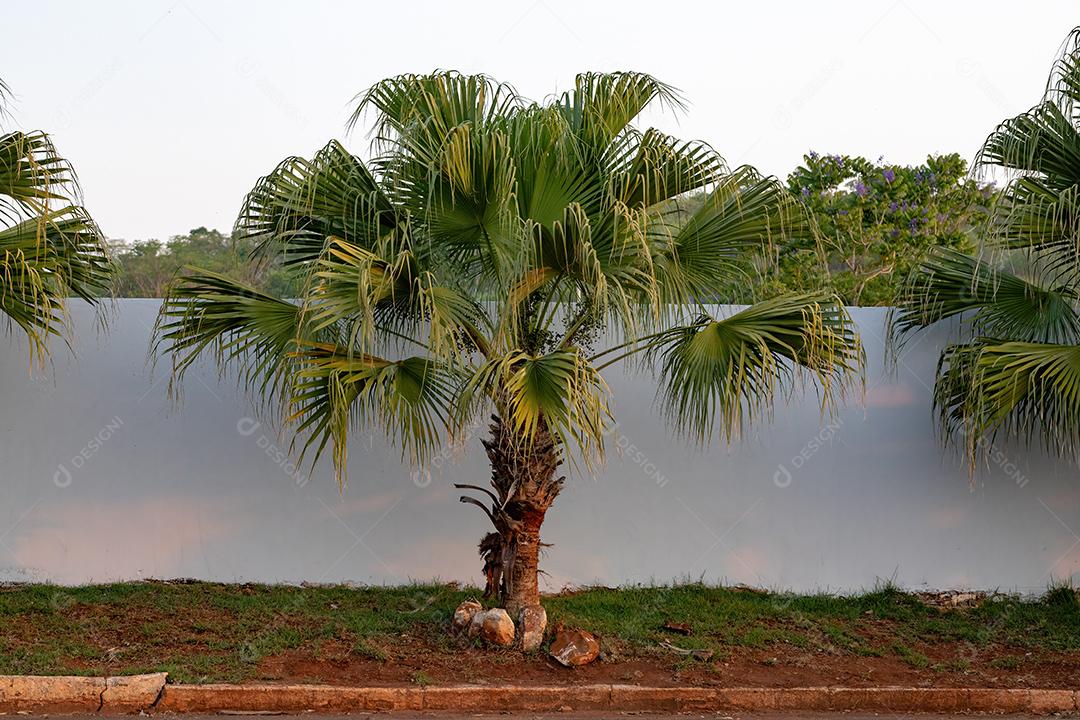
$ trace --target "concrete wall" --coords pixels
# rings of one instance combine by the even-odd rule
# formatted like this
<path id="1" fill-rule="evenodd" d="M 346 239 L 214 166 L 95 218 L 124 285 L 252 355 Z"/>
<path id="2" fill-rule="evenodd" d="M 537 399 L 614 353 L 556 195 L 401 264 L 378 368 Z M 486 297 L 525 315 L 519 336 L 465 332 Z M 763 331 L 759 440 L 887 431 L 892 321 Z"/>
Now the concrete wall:
<path id="1" fill-rule="evenodd" d="M 350 485 L 340 494 L 325 461 L 310 476 L 285 459 L 275 430 L 254 420 L 250 404 L 232 381 L 206 366 L 190 373 L 179 409 L 166 398 L 167 368 L 150 369 L 146 353 L 157 300 L 119 301 L 107 334 L 97 334 L 80 306 L 75 359 L 58 346 L 51 371 L 30 375 L 25 344 L 17 334 L 0 343 L 0 579 L 74 583 L 148 577 L 192 577 L 217 580 L 402 582 L 411 579 L 481 581 L 475 545 L 487 525 L 478 509 L 457 503 L 452 481 L 485 483 L 487 474 L 478 440 L 439 459 L 430 477 L 417 477 L 379 437 L 361 433 L 350 446 Z M 1077 470 L 1033 452 L 1002 446 L 999 458 L 970 479 L 959 458 L 938 448 L 930 406 L 930 386 L 942 336 L 930 333 L 910 345 L 892 373 L 883 358 L 884 310 L 862 309 L 854 311 L 868 353 L 867 396 L 822 422 L 813 394 L 777 404 L 775 420 L 734 445 L 700 452 L 668 433 L 653 410 L 654 383 L 617 372 L 608 376 L 620 422 L 610 446 L 623 448 L 596 477 L 572 477 L 545 524 L 547 589 L 573 584 L 666 581 L 689 578 L 795 589 L 856 590 L 889 576 L 908 586 L 1004 588 L 1038 593 L 1052 577 L 1069 577 L 1080 569 L 1080 485 Z"/>

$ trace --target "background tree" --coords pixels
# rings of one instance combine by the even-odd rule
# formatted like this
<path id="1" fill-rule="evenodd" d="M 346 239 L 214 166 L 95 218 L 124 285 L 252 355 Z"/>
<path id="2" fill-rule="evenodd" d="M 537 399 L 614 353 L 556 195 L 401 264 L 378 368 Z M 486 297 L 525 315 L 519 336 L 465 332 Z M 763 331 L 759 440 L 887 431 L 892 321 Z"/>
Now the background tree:
<path id="1" fill-rule="evenodd" d="M 933 248 L 942 247 L 962 252 L 975 250 L 980 230 L 988 214 L 992 188 L 967 177 L 967 163 L 957 154 L 930 156 L 922 166 L 901 166 L 844 155 L 820 155 L 811 151 L 787 179 L 788 190 L 808 209 L 819 231 L 818 238 L 788 237 L 775 244 L 776 263 L 768 266 L 759 293 L 766 298 L 783 292 L 834 291 L 847 303 L 861 305 L 892 305 L 898 300 L 904 281 Z"/>
<path id="2" fill-rule="evenodd" d="M 13 130 L 0 134 L 0 309 L 9 332 L 17 325 L 29 340 L 31 361 L 43 361 L 50 354 L 47 342 L 50 336 L 63 336 L 70 326 L 67 310 L 68 297 L 79 298 L 101 309 L 102 297 L 108 294 L 112 271 L 102 233 L 83 207 L 75 174 L 69 163 L 59 155 L 48 135 L 41 131 L 24 132 Z M 8 88 L 0 80 L 0 124 L 9 119 L 5 104 L 10 97 Z"/>
<path id="3" fill-rule="evenodd" d="M 121 297 L 163 297 L 169 284 L 183 267 L 197 267 L 224 274 L 280 297 L 296 297 L 300 290 L 293 280 L 293 274 L 286 272 L 275 262 L 250 262 L 256 244 L 253 238 L 234 232 L 229 235 L 200 226 L 183 235 L 172 236 L 165 244 L 155 240 L 131 243 L 116 242 L 112 247 L 118 269 L 116 294 Z"/>
<path id="4" fill-rule="evenodd" d="M 986 252 L 976 257 L 949 249 L 935 250 L 914 276 L 894 328 L 902 335 L 952 317 L 960 322 L 963 336 L 944 350 L 938 364 L 934 399 L 945 441 L 961 443 L 973 464 L 980 448 L 989 449 L 998 434 L 1030 443 L 1037 439 L 1053 453 L 1080 461 L 1080 319 L 1077 314 L 1080 262 L 1080 30 L 1071 32 L 1054 66 L 1043 99 L 1029 111 L 1003 122 L 988 136 L 976 159 L 977 168 L 997 170 L 1010 179 L 993 207 Z"/>
<path id="5" fill-rule="evenodd" d="M 278 259 L 305 288 L 299 303 L 288 302 L 222 274 L 192 268 L 170 290 L 159 319 L 159 348 L 173 357 L 176 380 L 204 352 L 237 369 L 249 388 L 278 407 L 295 431 L 301 454 L 330 447 L 339 479 L 345 474 L 348 433 L 355 424 L 378 424 L 411 460 L 421 464 L 441 443 L 462 439 L 490 413 L 486 450 L 491 466 L 490 488 L 462 483 L 494 527 L 480 543 L 488 594 L 498 594 L 512 614 L 539 602 L 537 571 L 541 523 L 565 483 L 557 468 L 566 462 L 584 471 L 602 458 L 612 408 L 604 369 L 631 359 L 660 380 L 658 403 L 673 426 L 702 444 L 717 434 L 730 437 L 767 411 L 774 396 L 808 372 L 828 400 L 844 387 L 861 356 L 849 318 L 835 297 L 823 293 L 776 298 L 722 318 L 710 304 L 746 277 L 740 263 L 767 239 L 806 233 L 805 217 L 781 184 L 744 166 L 731 172 L 711 147 L 636 128 L 632 122 L 648 104 L 680 105 L 673 89 L 645 74 L 579 74 L 573 89 L 541 105 L 486 77 L 443 73 L 391 77 L 361 94 L 352 122 L 374 115 L 374 158 L 366 164 L 334 140 L 311 159 L 288 158 L 251 190 L 237 224 L 239 235 L 257 240 L 257 257 Z M 702 190 L 706 195 L 688 212 L 681 198 Z"/>

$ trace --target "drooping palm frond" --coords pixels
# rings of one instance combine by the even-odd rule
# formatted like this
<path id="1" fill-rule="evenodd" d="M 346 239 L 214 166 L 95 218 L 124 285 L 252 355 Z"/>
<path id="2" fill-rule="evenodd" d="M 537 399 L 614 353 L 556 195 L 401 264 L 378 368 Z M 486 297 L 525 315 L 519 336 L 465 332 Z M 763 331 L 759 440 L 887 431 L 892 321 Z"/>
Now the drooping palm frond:
<path id="1" fill-rule="evenodd" d="M 1011 178 L 995 208 L 993 233 L 995 242 L 1009 249 L 1028 249 L 1053 258 L 1067 267 L 1075 268 L 1080 247 L 1077 240 L 1080 227 L 1080 206 L 1077 193 L 1080 182 L 1080 106 L 1076 90 L 1080 85 L 1080 35 L 1075 29 L 1064 44 L 1062 55 L 1054 64 L 1043 99 L 1027 112 L 1002 121 L 986 139 L 976 158 L 975 168 L 1002 170 Z"/>
<path id="2" fill-rule="evenodd" d="M 945 251 L 935 252 L 923 264 L 893 325 L 896 333 L 910 332 L 947 318 L 960 317 L 972 336 L 969 341 L 947 346 L 939 361 L 934 394 L 944 440 L 962 443 L 972 466 L 979 455 L 993 450 L 990 440 L 999 435 L 1031 444 L 1038 438 L 1052 453 L 1080 461 L 1080 226 L 1080 27 L 1071 33 L 1052 71 L 1043 98 L 1032 110 L 1001 122 L 987 138 L 976 159 L 976 167 L 1003 170 L 1010 179 L 993 208 L 988 241 L 989 254 L 1025 252 L 1034 276 L 1025 279 L 1002 269 L 992 262 Z"/>
<path id="3" fill-rule="evenodd" d="M 795 388 L 801 371 L 808 371 L 819 387 L 823 405 L 845 391 L 862 361 L 862 352 L 854 328 L 836 297 L 798 296 L 764 301 L 721 320 L 705 315 L 688 325 L 670 330 L 651 350 L 658 356 L 658 375 L 661 381 L 660 396 L 665 414 L 674 427 L 703 445 L 715 436 L 717 423 L 721 435 L 729 441 L 751 423 L 768 414 L 776 397 Z"/>
<path id="4" fill-rule="evenodd" d="M 311 343 L 302 345 L 293 355 L 301 364 L 291 398 L 296 437 L 306 437 L 301 447 L 301 461 L 310 450 L 316 460 L 330 442 L 337 479 L 344 484 L 347 474 L 347 445 L 350 431 L 357 427 L 378 427 L 394 443 L 402 448 L 402 457 L 420 466 L 443 444 L 449 441 L 454 429 L 450 413 L 463 381 L 459 371 L 425 357 L 413 356 L 395 361 L 353 353 L 346 348 L 331 344 Z"/>
<path id="5" fill-rule="evenodd" d="M 0 229 L 0 308 L 11 320 L 25 331 L 31 342 L 32 353 L 44 357 L 48 351 L 45 343 L 48 337 L 62 334 L 67 325 L 66 301 L 71 295 L 95 304 L 109 291 L 112 269 L 102 245 L 101 232 L 81 207 L 69 206 Z"/>
<path id="6" fill-rule="evenodd" d="M 310 341 L 318 336 L 301 322 L 300 308 L 295 304 L 263 293 L 245 284 L 217 273 L 192 268 L 176 279 L 163 301 L 155 329 L 154 354 L 168 354 L 172 362 L 172 388 L 178 389 L 185 373 L 205 353 L 223 370 L 227 367 L 235 370 L 243 386 L 255 396 L 272 404 L 287 404 L 291 398 L 292 375 L 297 371 L 293 355 L 300 341 Z M 323 331 L 322 336 L 333 337 L 332 333 Z"/>
<path id="7" fill-rule="evenodd" d="M 295 157 L 286 159 L 270 174 L 260 179 L 245 199 L 236 227 L 241 234 L 261 241 L 257 252 L 266 257 L 280 257 L 285 266 L 309 266 L 321 256 L 327 237 L 334 236 L 364 248 L 371 248 L 388 234 L 406 232 L 392 203 L 369 169 L 338 142 L 332 140 L 310 160 Z"/>
<path id="8" fill-rule="evenodd" d="M 467 348 L 484 352 L 489 344 L 481 329 L 487 318 L 482 308 L 475 300 L 452 287 L 441 284 L 436 273 L 423 268 L 411 251 L 399 249 L 392 244 L 382 244 L 374 251 L 365 250 L 338 238 L 328 238 L 326 251 L 317 264 L 313 276 L 315 283 L 305 303 L 313 326 L 317 330 L 347 321 L 348 345 L 362 352 L 381 350 L 379 343 L 394 339 L 420 346 L 444 362 L 452 362 Z"/>
<path id="9" fill-rule="evenodd" d="M 68 329 L 67 302 L 69 297 L 78 297 L 102 310 L 102 298 L 109 293 L 114 269 L 108 258 L 105 240 L 100 229 L 81 205 L 78 183 L 71 165 L 58 154 L 49 136 L 39 131 L 26 133 L 17 131 L 0 135 L 0 310 L 6 317 L 9 327 L 18 326 L 29 340 L 31 361 L 42 361 L 49 355 L 48 338 L 63 335 Z M 0 91 L 0 96 L 7 92 L 5 85 Z"/>
<path id="10" fill-rule="evenodd" d="M 910 300 L 899 307 L 894 320 L 894 330 L 901 333 L 928 326 L 948 318 L 966 316 L 974 335 L 1042 342 L 1068 342 L 1080 340 L 1080 315 L 1077 311 L 1074 290 L 1067 286 L 1050 288 L 1025 280 L 986 261 L 951 250 L 938 247 L 923 263 L 906 293 Z"/>
<path id="11" fill-rule="evenodd" d="M 934 392 L 935 406 L 940 414 L 944 438 L 962 443 L 970 463 L 977 462 L 980 450 L 990 450 L 996 435 L 1042 446 L 1055 455 L 1080 463 L 1080 346 L 1043 343 L 984 341 L 949 346 L 941 357 Z"/>

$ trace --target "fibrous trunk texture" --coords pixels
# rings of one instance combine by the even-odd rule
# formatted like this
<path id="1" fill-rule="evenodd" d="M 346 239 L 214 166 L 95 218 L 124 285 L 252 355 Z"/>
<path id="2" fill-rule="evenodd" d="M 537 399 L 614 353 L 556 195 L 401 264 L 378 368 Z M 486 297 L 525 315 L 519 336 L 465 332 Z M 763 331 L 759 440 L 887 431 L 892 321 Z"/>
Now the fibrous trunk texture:
<path id="1" fill-rule="evenodd" d="M 560 463 L 559 452 L 548 432 L 541 427 L 529 443 L 517 436 L 494 414 L 490 428 L 490 439 L 483 441 L 492 470 L 491 481 L 492 492 L 476 486 L 457 485 L 484 492 L 491 500 L 490 509 L 481 501 L 471 497 L 462 497 L 462 501 L 478 505 L 485 509 L 496 530 L 484 536 L 479 545 L 480 553 L 484 559 L 485 597 L 498 597 L 501 605 L 516 619 L 522 607 L 539 605 L 538 560 L 541 546 L 540 529 L 546 513 L 562 488 L 565 478 L 554 475 Z"/>

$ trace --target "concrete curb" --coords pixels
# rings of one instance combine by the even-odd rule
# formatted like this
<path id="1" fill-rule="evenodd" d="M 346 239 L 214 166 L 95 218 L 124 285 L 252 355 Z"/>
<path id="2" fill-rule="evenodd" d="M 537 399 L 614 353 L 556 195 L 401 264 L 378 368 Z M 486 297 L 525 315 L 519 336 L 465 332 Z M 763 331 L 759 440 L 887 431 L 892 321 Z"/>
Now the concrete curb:
<path id="1" fill-rule="evenodd" d="M 637 685 L 603 685 L 549 686 L 344 687 L 320 685 L 167 685 L 155 710 L 173 712 L 214 712 L 223 710 L 241 712 L 377 712 L 402 711 L 501 712 L 545 712 L 594 710 L 675 712 L 694 711 L 857 711 L 1021 713 L 1044 714 L 1076 711 L 1080 706 L 1080 691 L 967 688 L 836 688 L 822 687 L 769 689 L 761 688 L 641 687 Z"/>
<path id="2" fill-rule="evenodd" d="M 165 686 L 166 672 L 143 675 L 108 677 L 63 676 L 0 676 L 0 712 L 42 712 L 57 713 L 92 712 L 131 713 L 151 708 L 159 699 Z"/>
<path id="3" fill-rule="evenodd" d="M 874 688 L 814 687 L 798 688 L 647 687 L 628 685 L 370 687 L 347 687 L 324 685 L 228 685 L 165 685 L 165 672 L 149 675 L 102 678 L 86 677 L 0 676 L 0 712 L 96 712 L 118 714 L 144 711 L 186 713 L 243 712 L 336 712 L 440 711 L 457 712 L 546 712 L 596 710 L 627 712 L 808 711 L 963 712 L 1052 714 L 1080 711 L 1080 690 L 880 687 Z"/>

